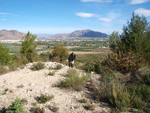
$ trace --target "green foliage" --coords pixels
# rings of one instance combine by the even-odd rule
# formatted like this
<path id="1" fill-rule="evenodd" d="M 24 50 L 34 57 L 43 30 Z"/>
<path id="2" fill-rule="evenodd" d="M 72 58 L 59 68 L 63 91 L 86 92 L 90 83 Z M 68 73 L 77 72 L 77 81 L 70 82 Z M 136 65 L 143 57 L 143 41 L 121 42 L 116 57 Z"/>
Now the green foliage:
<path id="1" fill-rule="evenodd" d="M 8 111 L 7 109 L 6 113 L 25 113 L 24 109 L 23 111 L 23 106 L 21 101 L 18 97 L 17 100 L 16 98 L 14 102 L 12 102 L 12 104 L 8 107 Z"/>
<path id="2" fill-rule="evenodd" d="M 139 52 L 139 49 L 141 49 L 141 47 L 138 47 L 139 46 L 142 44 L 143 46 L 143 37 L 144 39 L 145 37 L 145 33 L 148 29 L 148 25 L 149 26 L 147 21 L 145 17 L 144 16 L 140 17 L 141 16 L 136 15 L 133 13 L 130 23 L 128 20 L 127 26 L 124 26 L 123 31 L 123 37 L 122 35 L 123 44 L 125 44 L 125 47 L 126 51 L 130 51 Z M 142 48 L 144 47 L 142 46 Z"/>
<path id="3" fill-rule="evenodd" d="M 9 65 L 10 70 L 16 70 L 19 66 L 20 68 L 23 67 L 26 63 L 27 65 L 28 61 L 26 57 L 24 56 L 23 55 L 23 54 L 18 53 L 14 53 L 13 58 L 12 56 L 12 61 Z"/>
<path id="4" fill-rule="evenodd" d="M 135 59 L 136 59 L 138 63 L 140 62 L 149 63 L 150 65 L 150 42 L 149 38 L 150 34 L 150 24 L 149 24 L 144 16 L 140 17 L 141 16 L 135 15 L 134 12 L 130 21 L 128 21 L 127 26 L 124 26 L 123 29 L 123 34 L 119 36 L 118 33 L 115 32 L 110 35 L 110 46 L 113 52 L 116 53 L 119 57 L 124 56 L 126 56 L 126 54 L 131 53 L 134 58 Z"/>
<path id="5" fill-rule="evenodd" d="M 38 107 L 33 107 L 35 108 L 31 108 L 32 113 L 45 113 L 45 111 L 43 107 L 42 109 Z"/>
<path id="6" fill-rule="evenodd" d="M 55 74 L 55 72 L 49 72 L 48 75 L 50 76 L 54 76 Z"/>
<path id="7" fill-rule="evenodd" d="M 0 65 L 0 75 L 8 72 L 8 69 L 4 66 Z"/>
<path id="8" fill-rule="evenodd" d="M 150 63 L 150 37 L 149 39 L 150 33 L 150 25 L 147 21 L 145 17 L 141 17 L 133 13 L 132 17 L 130 21 L 128 21 L 127 26 L 124 26 L 123 30 L 123 34 L 119 35 L 117 32 L 113 32 L 110 36 L 110 48 L 112 51 L 112 53 L 108 55 L 109 56 L 100 63 L 96 63 L 94 64 L 96 68 L 97 72 L 101 74 L 102 76 L 100 79 L 99 87 L 94 89 L 92 93 L 95 97 L 96 99 L 104 101 L 108 103 L 111 103 L 114 107 L 114 112 L 118 112 L 127 111 L 131 108 L 133 112 L 150 112 L 150 95 L 150 70 L 149 66 L 143 66 L 143 64 L 149 65 Z"/>
<path id="9" fill-rule="evenodd" d="M 58 70 L 60 70 L 62 67 L 63 66 L 59 64 L 57 65 L 56 65 L 55 69 Z"/>
<path id="10" fill-rule="evenodd" d="M 26 98 L 22 98 L 24 99 L 21 99 L 22 104 L 27 104 L 28 102 Z"/>
<path id="11" fill-rule="evenodd" d="M 84 98 L 82 99 L 80 99 L 79 102 L 82 103 L 86 103 L 88 101 Z"/>
<path id="12" fill-rule="evenodd" d="M 130 105 L 131 101 L 131 96 L 128 90 L 124 87 L 119 84 L 112 84 L 113 86 L 112 85 L 112 90 L 111 94 L 110 99 L 111 104 L 113 105 L 121 111 L 123 110 L 127 110 Z"/>
<path id="13" fill-rule="evenodd" d="M 43 63 L 39 62 L 35 64 L 33 64 L 33 67 L 32 65 L 31 70 L 35 71 L 40 70 L 45 68 L 45 65 Z"/>
<path id="14" fill-rule="evenodd" d="M 68 50 L 63 46 L 65 45 L 60 44 L 56 44 L 56 46 L 55 44 L 52 52 L 53 56 L 53 57 L 57 57 L 60 58 L 60 62 L 61 61 L 65 60 L 68 56 Z"/>
<path id="15" fill-rule="evenodd" d="M 150 89 L 149 85 L 141 84 L 137 84 L 139 85 L 132 84 L 134 85 L 129 85 L 128 88 L 130 92 L 131 93 L 133 98 L 132 101 L 132 107 L 135 108 L 139 109 L 139 111 L 144 112 L 142 111 L 149 112 L 150 111 L 149 107 L 150 109 L 150 104 L 148 104 L 150 101 Z"/>
<path id="16" fill-rule="evenodd" d="M 44 53 L 41 53 L 40 56 L 39 56 L 41 61 L 45 62 L 50 60 L 51 56 L 49 55 L 52 55 L 48 52 Z"/>
<path id="17" fill-rule="evenodd" d="M 150 85 L 150 66 L 143 66 L 141 69 L 140 67 L 138 71 L 139 73 L 138 72 L 136 77 L 140 78 L 139 79 L 140 82 L 141 80 L 141 82 L 146 84 L 149 85 Z"/>
<path id="18" fill-rule="evenodd" d="M 87 105 L 86 105 L 83 107 L 87 110 L 93 111 L 95 108 L 93 105 L 89 104 Z"/>
<path id="19" fill-rule="evenodd" d="M 45 103 L 55 97 L 53 96 L 55 95 L 46 96 L 48 95 L 41 94 L 38 100 L 39 103 Z"/>
<path id="20" fill-rule="evenodd" d="M 2 95 L 5 95 L 9 90 L 7 87 L 3 92 Z"/>
<path id="21" fill-rule="evenodd" d="M 9 53 L 9 49 L 5 48 L 0 42 L 0 65 L 4 65 L 8 64 L 11 60 L 11 55 Z"/>
<path id="22" fill-rule="evenodd" d="M 77 90 L 81 90 L 82 86 L 90 79 L 90 75 L 82 75 L 84 74 L 80 75 L 79 72 L 75 71 L 77 70 L 71 69 L 69 70 L 68 71 L 66 77 L 66 79 L 61 81 L 60 82 L 57 86 L 60 87 L 72 88 Z"/>
<path id="23" fill-rule="evenodd" d="M 21 53 L 27 58 L 29 62 L 33 62 L 35 59 L 36 61 L 37 55 L 36 51 L 37 43 L 35 44 L 34 42 L 37 36 L 30 34 L 30 32 L 28 32 L 26 36 L 22 38 L 22 42 Z"/>
<path id="24" fill-rule="evenodd" d="M 120 41 L 119 37 L 119 33 L 118 32 L 114 32 L 110 35 L 109 40 L 109 44 L 111 45 L 109 45 L 111 50 L 114 52 L 117 52 L 118 45 Z"/>

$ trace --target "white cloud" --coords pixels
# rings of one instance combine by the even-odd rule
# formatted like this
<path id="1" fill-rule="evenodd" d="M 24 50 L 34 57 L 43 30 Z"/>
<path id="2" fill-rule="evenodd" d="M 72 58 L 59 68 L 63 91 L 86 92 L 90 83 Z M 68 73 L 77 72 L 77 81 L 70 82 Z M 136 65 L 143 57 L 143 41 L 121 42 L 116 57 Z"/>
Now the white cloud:
<path id="1" fill-rule="evenodd" d="M 0 13 L 0 15 L 6 15 L 10 13 L 8 13 Z"/>
<path id="2" fill-rule="evenodd" d="M 98 3 L 105 2 L 112 2 L 112 0 L 80 0 L 83 2 L 100 2 Z"/>
<path id="3" fill-rule="evenodd" d="M 120 13 L 110 12 L 109 11 L 108 16 L 110 19 L 114 19 L 120 16 Z"/>
<path id="4" fill-rule="evenodd" d="M 144 15 L 145 17 L 149 17 L 150 15 L 150 10 L 144 9 L 145 8 L 140 8 L 134 11 L 136 15 L 137 14 L 140 16 Z"/>
<path id="5" fill-rule="evenodd" d="M 80 13 L 76 13 L 76 15 L 82 17 L 86 18 L 95 17 L 99 17 L 99 15 L 91 13 L 87 13 L 81 12 Z"/>
<path id="6" fill-rule="evenodd" d="M 112 21 L 111 19 L 107 18 L 99 18 L 99 20 L 109 23 Z"/>
<path id="7" fill-rule="evenodd" d="M 7 19 L 2 19 L 4 21 Z"/>
<path id="8" fill-rule="evenodd" d="M 150 0 L 130 0 L 130 4 L 141 4 L 149 1 Z"/>

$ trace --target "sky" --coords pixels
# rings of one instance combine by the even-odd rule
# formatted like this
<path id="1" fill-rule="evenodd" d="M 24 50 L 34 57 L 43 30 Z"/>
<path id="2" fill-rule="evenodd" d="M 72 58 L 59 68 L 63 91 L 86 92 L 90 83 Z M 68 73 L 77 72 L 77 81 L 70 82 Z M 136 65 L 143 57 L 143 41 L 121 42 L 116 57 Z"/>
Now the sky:
<path id="1" fill-rule="evenodd" d="M 6 29 L 7 30 L 17 30 L 21 32 L 26 33 L 29 31 L 34 34 L 49 34 L 66 33 L 70 33 L 76 30 L 90 29 L 92 30 L 110 34 L 114 31 L 118 31 L 120 34 L 122 31 L 123 26 L 127 25 L 127 22 L 132 16 L 133 11 L 136 14 L 140 16 L 144 15 L 147 19 L 148 22 L 150 22 L 150 0 L 0 0 L 0 30 Z"/>

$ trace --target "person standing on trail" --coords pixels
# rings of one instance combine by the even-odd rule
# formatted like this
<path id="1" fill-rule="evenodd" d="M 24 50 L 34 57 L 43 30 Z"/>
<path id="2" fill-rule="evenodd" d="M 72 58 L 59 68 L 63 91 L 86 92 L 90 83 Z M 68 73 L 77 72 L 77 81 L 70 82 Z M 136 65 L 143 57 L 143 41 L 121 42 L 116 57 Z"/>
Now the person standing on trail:
<path id="1" fill-rule="evenodd" d="M 74 62 L 75 58 L 76 60 L 76 56 L 73 51 L 69 56 L 68 59 L 69 67 L 73 68 Z"/>

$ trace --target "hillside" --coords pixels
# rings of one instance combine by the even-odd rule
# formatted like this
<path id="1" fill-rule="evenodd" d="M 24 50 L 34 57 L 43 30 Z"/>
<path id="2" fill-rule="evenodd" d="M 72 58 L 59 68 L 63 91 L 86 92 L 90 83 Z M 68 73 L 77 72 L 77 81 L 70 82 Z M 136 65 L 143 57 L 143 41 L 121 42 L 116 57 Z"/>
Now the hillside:
<path id="1" fill-rule="evenodd" d="M 21 40 L 22 38 L 23 37 L 27 34 L 23 33 L 22 33 L 16 30 L 1 30 L 0 33 L 0 40 Z"/>
<path id="2" fill-rule="evenodd" d="M 52 111 L 48 109 L 48 105 L 55 107 L 58 111 L 58 113 L 92 113 L 90 112 L 97 113 L 108 113 L 110 109 L 108 108 L 101 107 L 101 103 L 98 103 L 93 100 L 92 99 L 87 97 L 88 93 L 87 89 L 85 89 L 81 91 L 77 91 L 69 89 L 63 89 L 56 87 L 54 87 L 54 84 L 57 84 L 60 80 L 65 79 L 66 74 L 69 69 L 69 67 L 61 64 L 62 65 L 62 69 L 58 70 L 52 70 L 54 69 L 49 70 L 49 67 L 55 67 L 60 63 L 52 62 L 45 62 L 45 69 L 44 69 L 37 71 L 33 71 L 29 68 L 34 64 L 30 63 L 26 65 L 23 69 L 19 69 L 15 71 L 5 74 L 1 75 L 0 84 L 1 82 L 0 91 L 0 98 L 1 102 L 0 103 L 0 108 L 7 108 L 16 97 L 26 100 L 26 103 L 24 104 L 25 112 L 30 113 L 31 108 L 35 106 L 34 105 L 35 103 L 37 107 L 43 108 L 45 109 L 45 113 L 52 113 Z M 40 94 L 53 95 L 55 95 L 53 99 L 43 104 L 38 103 L 36 99 L 36 97 L 40 96 Z M 95 107 L 93 111 L 87 110 L 83 107 L 87 105 L 91 105 Z M 88 101 L 86 103 L 82 103 L 78 101 L 84 98 Z M 51 71 L 55 72 L 55 75 L 51 76 L 48 75 L 49 71 Z M 99 76 L 94 75 L 91 76 L 93 79 L 99 77 Z M 78 70 L 81 74 L 82 72 Z"/>
<path id="3" fill-rule="evenodd" d="M 106 38 L 109 36 L 107 34 L 95 31 L 94 31 L 87 29 L 85 30 L 77 30 L 71 33 L 65 34 L 59 34 L 53 35 L 49 38 Z"/>
<path id="4" fill-rule="evenodd" d="M 86 30 L 80 30 L 74 31 L 74 32 L 69 34 L 69 37 L 91 37 L 100 38 L 104 38 L 108 37 L 108 35 L 104 33 L 93 31 L 88 29 Z"/>
<path id="5" fill-rule="evenodd" d="M 44 34 L 38 34 L 37 37 L 42 39 L 44 38 L 48 38 L 46 39 L 51 38 L 107 38 L 108 36 L 107 34 L 95 31 L 94 31 L 87 29 L 85 30 L 77 30 L 71 33 L 65 34 L 58 34 L 54 35 Z M 16 30 L 0 30 L 0 40 L 21 40 L 22 38 L 23 37 L 27 34 L 23 33 L 22 33 Z"/>

